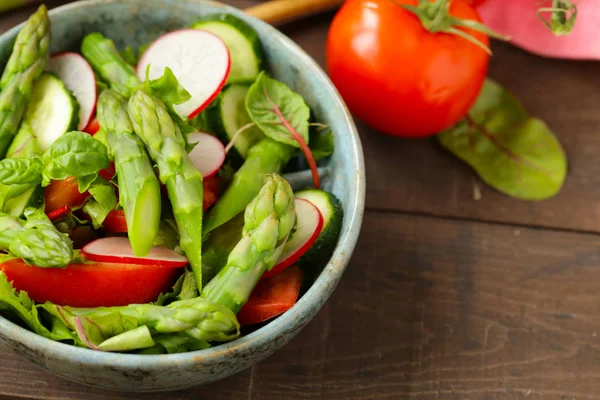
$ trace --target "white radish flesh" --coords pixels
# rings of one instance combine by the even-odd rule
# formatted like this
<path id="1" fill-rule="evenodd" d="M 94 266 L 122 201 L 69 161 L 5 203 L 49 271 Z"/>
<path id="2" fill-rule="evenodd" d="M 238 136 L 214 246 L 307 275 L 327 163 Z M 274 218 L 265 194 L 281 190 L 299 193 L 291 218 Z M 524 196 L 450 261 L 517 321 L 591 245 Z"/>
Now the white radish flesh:
<path id="1" fill-rule="evenodd" d="M 189 135 L 188 140 L 191 144 L 196 144 L 193 150 L 188 155 L 194 165 L 202 174 L 204 179 L 207 179 L 215 175 L 225 160 L 225 150 L 223 144 L 215 137 L 209 134 L 201 132 L 194 132 Z"/>
<path id="2" fill-rule="evenodd" d="M 290 240 L 287 241 L 281 254 L 276 264 L 271 270 L 264 273 L 263 278 L 275 275 L 297 262 L 303 254 L 307 252 L 316 241 L 323 227 L 324 220 L 318 208 L 309 201 L 304 199 L 296 198 L 295 205 L 297 220 L 296 230 Z"/>
<path id="3" fill-rule="evenodd" d="M 128 238 L 122 237 L 108 237 L 95 240 L 82 248 L 82 253 L 87 259 L 98 262 L 117 263 L 144 265 L 151 265 L 167 267 L 182 267 L 188 264 L 188 259 L 173 250 L 160 246 L 153 246 L 146 257 L 136 257 L 134 254 Z"/>
<path id="4" fill-rule="evenodd" d="M 138 78 L 143 82 L 146 78 L 146 71 L 149 64 L 149 79 L 156 79 L 162 76 L 166 67 L 171 69 L 181 85 L 190 93 L 191 99 L 184 103 L 175 106 L 175 110 L 180 114 L 192 118 L 203 110 L 218 94 L 224 85 L 228 77 L 230 69 L 230 57 L 228 49 L 222 40 L 217 36 L 207 31 L 191 29 L 184 29 L 165 34 L 154 41 L 145 52 L 138 64 L 137 69 Z"/>
<path id="5" fill-rule="evenodd" d="M 56 75 L 74 95 L 80 107 L 79 112 L 79 117 L 78 130 L 83 131 L 90 124 L 96 108 L 97 93 L 96 84 L 94 73 L 90 65 L 81 55 L 72 52 L 56 53 L 51 57 L 46 70 Z"/>

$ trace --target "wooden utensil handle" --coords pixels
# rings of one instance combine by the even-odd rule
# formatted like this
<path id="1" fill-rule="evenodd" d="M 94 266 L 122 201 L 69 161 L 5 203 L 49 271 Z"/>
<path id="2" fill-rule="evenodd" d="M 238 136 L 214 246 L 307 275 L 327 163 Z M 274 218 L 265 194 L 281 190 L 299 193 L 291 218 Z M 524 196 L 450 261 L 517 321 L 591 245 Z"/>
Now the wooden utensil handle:
<path id="1" fill-rule="evenodd" d="M 258 5 L 247 8 L 245 11 L 249 14 L 273 25 L 289 22 L 305 17 L 309 16 L 335 8 L 342 4 L 345 0 L 272 0 Z"/>

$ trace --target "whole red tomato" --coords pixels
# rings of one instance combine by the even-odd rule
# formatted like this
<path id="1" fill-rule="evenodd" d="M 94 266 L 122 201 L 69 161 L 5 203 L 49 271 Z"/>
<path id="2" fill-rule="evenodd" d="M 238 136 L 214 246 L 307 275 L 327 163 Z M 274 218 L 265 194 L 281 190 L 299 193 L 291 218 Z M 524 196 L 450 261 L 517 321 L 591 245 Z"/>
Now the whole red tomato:
<path id="1" fill-rule="evenodd" d="M 435 134 L 453 125 L 463 117 L 474 102 L 481 88 L 487 72 L 489 56 L 482 48 L 457 35 L 444 33 L 432 33 L 426 30 L 416 15 L 402 8 L 397 4 L 418 5 L 416 0 L 347 0 L 334 18 L 327 39 L 327 67 L 331 78 L 352 112 L 361 120 L 384 134 L 408 137 L 420 137 Z M 476 12 L 467 0 L 452 0 L 449 13 L 456 18 L 480 21 Z M 487 35 L 471 30 L 466 31 L 487 46 L 489 42 Z"/>

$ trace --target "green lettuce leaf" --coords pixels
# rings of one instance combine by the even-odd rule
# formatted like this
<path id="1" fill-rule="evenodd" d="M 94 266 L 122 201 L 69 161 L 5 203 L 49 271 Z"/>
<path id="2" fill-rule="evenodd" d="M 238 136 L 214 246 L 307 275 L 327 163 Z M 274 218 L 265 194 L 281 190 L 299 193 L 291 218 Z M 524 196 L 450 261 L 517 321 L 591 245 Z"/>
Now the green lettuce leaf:
<path id="1" fill-rule="evenodd" d="M 48 329 L 42 322 L 42 318 L 38 309 L 25 291 L 16 292 L 4 273 L 0 271 L 0 313 L 4 316 L 16 322 L 21 322 L 36 333 L 52 340 L 63 341 L 71 341 L 77 345 L 79 342 L 73 332 L 67 328 L 65 324 L 57 318 L 51 316 L 47 316 L 50 323 L 51 329 Z"/>
<path id="2" fill-rule="evenodd" d="M 163 76 L 153 80 L 149 79 L 149 70 L 150 64 L 146 71 L 146 80 L 143 84 L 142 88 L 148 93 L 160 99 L 166 105 L 170 112 L 179 118 L 183 118 L 174 109 L 174 105 L 183 103 L 191 99 L 191 95 L 179 82 L 170 68 L 166 66 Z"/>
<path id="3" fill-rule="evenodd" d="M 272 139 L 296 147 L 301 147 L 296 137 L 297 134 L 307 143 L 309 143 L 309 124 L 310 110 L 300 95 L 294 92 L 283 83 L 266 76 L 262 71 L 248 91 L 246 98 L 246 109 L 251 119 L 260 129 L 266 135 Z"/>
<path id="4" fill-rule="evenodd" d="M 198 290 L 198 286 L 193 272 L 187 267 L 184 272 L 181 290 L 177 298 L 179 300 L 185 300 L 194 298 L 199 296 Z"/>
<path id="5" fill-rule="evenodd" d="M 446 149 L 471 166 L 488 185 L 510 196 L 527 200 L 543 200 L 556 195 L 560 190 L 566 178 L 567 164 L 565 153 L 557 139 L 543 121 L 530 117 L 522 105 L 515 97 L 493 81 L 487 79 L 478 98 L 464 120 L 438 135 L 439 141 Z"/>

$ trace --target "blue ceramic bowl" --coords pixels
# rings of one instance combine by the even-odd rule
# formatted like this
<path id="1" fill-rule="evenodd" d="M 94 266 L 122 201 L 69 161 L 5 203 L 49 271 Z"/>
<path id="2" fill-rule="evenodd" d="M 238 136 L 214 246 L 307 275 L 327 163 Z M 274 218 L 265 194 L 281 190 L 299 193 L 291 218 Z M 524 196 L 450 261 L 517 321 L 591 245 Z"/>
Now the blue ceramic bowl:
<path id="1" fill-rule="evenodd" d="M 73 3 L 50 11 L 52 34 L 51 52 L 78 50 L 82 39 L 87 33 L 98 31 L 111 38 L 121 47 L 143 45 L 166 31 L 188 26 L 200 16 L 216 12 L 229 12 L 245 20 L 259 33 L 271 71 L 276 78 L 283 81 L 302 95 L 314 112 L 318 120 L 329 125 L 335 133 L 335 152 L 328 165 L 329 173 L 324 177 L 323 187 L 338 196 L 342 203 L 345 215 L 340 239 L 331 260 L 316 281 L 292 309 L 262 328 L 237 340 L 205 350 L 173 355 L 129 355 L 98 352 L 51 341 L 28 331 L 0 317 L 0 337 L 18 353 L 53 373 L 73 381 L 102 388 L 135 391 L 155 391 L 181 389 L 218 380 L 245 369 L 267 357 L 294 337 L 319 311 L 338 283 L 355 247 L 363 218 L 365 187 L 365 172 L 361 144 L 350 114 L 327 76 L 312 59 L 287 37 L 272 27 L 233 8 L 216 3 L 196 0 L 93 0 Z M 19 26 L 0 36 L 0 67 L 7 62 Z"/>

